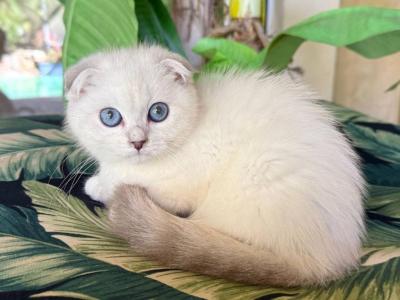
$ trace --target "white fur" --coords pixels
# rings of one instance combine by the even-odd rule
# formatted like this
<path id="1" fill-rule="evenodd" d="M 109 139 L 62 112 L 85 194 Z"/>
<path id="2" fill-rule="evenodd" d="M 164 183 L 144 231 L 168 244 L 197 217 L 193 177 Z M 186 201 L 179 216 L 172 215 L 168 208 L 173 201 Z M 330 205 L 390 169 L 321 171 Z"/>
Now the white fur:
<path id="1" fill-rule="evenodd" d="M 160 206 L 171 212 L 190 212 L 192 218 L 234 237 L 261 248 L 267 248 L 285 259 L 307 276 L 323 277 L 345 273 L 357 264 L 364 228 L 362 203 L 364 182 L 359 170 L 357 158 L 346 139 L 336 128 L 332 116 L 324 108 L 310 100 L 314 96 L 303 85 L 294 83 L 286 75 L 270 75 L 263 71 L 251 72 L 228 71 L 217 74 L 203 74 L 194 84 L 190 81 L 176 82 L 176 76 L 163 67 L 166 59 L 174 61 L 172 65 L 182 78 L 188 78 L 188 68 L 175 56 L 160 48 L 143 46 L 135 49 L 117 50 L 92 56 L 80 63 L 86 67 L 98 69 L 90 79 L 85 75 L 86 87 L 79 99 L 70 99 L 67 114 L 67 125 L 82 146 L 100 162 L 100 173 L 88 181 L 86 191 L 97 200 L 107 200 L 116 185 L 123 183 L 143 186 Z M 108 129 L 100 123 L 98 113 L 103 107 L 115 107 L 123 114 L 123 125 Z M 147 122 L 147 111 L 151 104 L 158 101 L 166 102 L 170 107 L 170 115 L 163 123 Z M 128 142 L 138 129 L 146 132 L 149 140 L 139 154 Z M 75 83 L 71 85 L 84 86 L 82 82 Z M 79 73 L 79 64 L 73 73 Z"/>

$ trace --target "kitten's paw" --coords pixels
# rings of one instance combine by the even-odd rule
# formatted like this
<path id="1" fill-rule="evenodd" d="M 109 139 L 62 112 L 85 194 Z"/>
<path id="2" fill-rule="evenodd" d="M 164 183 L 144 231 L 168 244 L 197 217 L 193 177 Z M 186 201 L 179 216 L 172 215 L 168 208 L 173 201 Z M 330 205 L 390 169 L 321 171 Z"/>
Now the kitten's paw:
<path id="1" fill-rule="evenodd" d="M 84 189 L 85 193 L 91 197 L 94 200 L 104 203 L 108 202 L 107 201 L 110 197 L 112 193 L 112 191 L 108 191 L 106 187 L 102 184 L 99 178 L 99 176 L 93 176 L 88 179 L 85 184 Z"/>

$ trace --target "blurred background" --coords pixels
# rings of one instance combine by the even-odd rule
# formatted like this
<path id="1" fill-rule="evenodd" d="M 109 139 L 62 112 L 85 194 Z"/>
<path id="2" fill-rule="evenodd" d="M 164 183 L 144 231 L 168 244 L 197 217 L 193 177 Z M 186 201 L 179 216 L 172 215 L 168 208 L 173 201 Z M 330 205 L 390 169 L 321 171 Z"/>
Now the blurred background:
<path id="1" fill-rule="evenodd" d="M 64 35 L 63 14 L 63 6 L 56 0 L 0 0 L 0 54 L 1 58 L 0 67 L 0 115 L 56 114 L 62 112 L 63 106 L 61 99 L 63 86 L 61 56 L 62 43 Z"/>
<path id="2" fill-rule="evenodd" d="M 64 105 L 62 99 L 63 86 L 62 77 L 62 44 L 65 32 L 63 22 L 63 5 L 57 0 L 0 0 L 0 116 L 62 114 Z M 169 10 L 175 23 L 188 58 L 194 66 L 199 66 L 205 61 L 190 50 L 200 38 L 205 36 L 229 38 L 246 44 L 258 50 L 268 45 L 269 41 L 281 31 L 315 14 L 335 8 L 358 5 L 367 5 L 396 8 L 400 8 L 400 0 L 326 0 L 322 1 L 308 0 L 187 0 L 169 0 L 163 1 Z M 315 43 L 307 42 L 297 51 L 289 69 L 293 76 L 300 77 L 319 93 L 322 98 L 363 112 L 382 120 L 396 123 L 400 123 L 400 87 L 389 91 L 389 87 L 400 78 L 400 52 L 380 59 L 369 60 L 348 50 Z"/>

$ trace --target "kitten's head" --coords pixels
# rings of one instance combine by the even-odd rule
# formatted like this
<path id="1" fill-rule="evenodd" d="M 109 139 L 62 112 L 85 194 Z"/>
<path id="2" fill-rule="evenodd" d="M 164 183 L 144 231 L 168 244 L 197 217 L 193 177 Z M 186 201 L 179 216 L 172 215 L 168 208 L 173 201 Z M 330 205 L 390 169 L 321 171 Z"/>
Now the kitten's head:
<path id="1" fill-rule="evenodd" d="M 123 161 L 137 163 L 160 157 L 175 151 L 182 145 L 195 126 L 199 108 L 198 98 L 192 79 L 192 71 L 189 63 L 179 56 L 159 47 L 153 46 L 142 46 L 132 49 L 121 49 L 92 55 L 82 60 L 67 70 L 65 77 L 66 97 L 68 101 L 66 125 L 81 145 L 98 160 L 110 162 Z"/>

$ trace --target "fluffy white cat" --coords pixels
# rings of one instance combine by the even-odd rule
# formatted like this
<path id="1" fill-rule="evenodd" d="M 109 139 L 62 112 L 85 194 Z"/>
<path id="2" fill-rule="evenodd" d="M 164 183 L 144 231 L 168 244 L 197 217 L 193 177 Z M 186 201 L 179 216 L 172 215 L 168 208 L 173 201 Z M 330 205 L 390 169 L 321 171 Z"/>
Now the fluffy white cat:
<path id="1" fill-rule="evenodd" d="M 136 251 L 167 266 L 254 284 L 268 284 L 284 286 L 322 284 L 345 274 L 357 266 L 364 229 L 363 197 L 364 181 L 359 168 L 357 157 L 346 139 L 336 128 L 331 114 L 313 100 L 313 94 L 301 84 L 293 83 L 286 75 L 272 75 L 264 71 L 242 72 L 235 70 L 202 75 L 194 82 L 191 66 L 181 57 L 157 46 L 140 46 L 95 54 L 82 60 L 68 70 L 65 77 L 67 107 L 67 127 L 79 142 L 99 163 L 100 171 L 86 182 L 85 190 L 94 200 L 109 201 L 112 230 L 128 240 Z"/>

